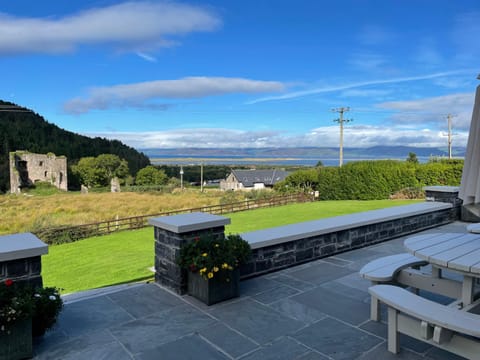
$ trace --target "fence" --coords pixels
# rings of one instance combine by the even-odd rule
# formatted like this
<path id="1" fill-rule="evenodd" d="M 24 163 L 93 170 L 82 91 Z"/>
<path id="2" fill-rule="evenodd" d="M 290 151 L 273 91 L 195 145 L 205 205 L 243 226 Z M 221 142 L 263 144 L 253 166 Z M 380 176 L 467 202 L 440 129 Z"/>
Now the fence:
<path id="1" fill-rule="evenodd" d="M 148 219 L 153 217 L 173 215 L 182 213 L 197 212 L 205 212 L 213 214 L 220 214 L 231 213 L 253 209 L 278 206 L 293 203 L 313 201 L 313 197 L 302 194 L 294 194 L 290 195 L 273 197 L 268 199 L 248 200 L 228 204 L 207 206 L 195 208 L 177 210 L 153 214 L 115 219 L 105 221 L 66 227 L 46 228 L 36 231 L 34 234 L 48 244 L 57 244 L 71 242 L 92 236 L 103 235 L 118 231 L 140 229 L 148 226 Z"/>

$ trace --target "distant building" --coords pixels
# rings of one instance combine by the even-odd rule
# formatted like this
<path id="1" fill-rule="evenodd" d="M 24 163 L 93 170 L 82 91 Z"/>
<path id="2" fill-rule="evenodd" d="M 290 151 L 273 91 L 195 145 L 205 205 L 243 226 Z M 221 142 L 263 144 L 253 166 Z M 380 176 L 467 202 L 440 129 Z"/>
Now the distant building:
<path id="1" fill-rule="evenodd" d="M 224 180 L 220 180 L 220 190 L 248 190 L 270 188 L 278 182 L 283 180 L 291 173 L 283 170 L 271 169 L 273 170 L 232 170 L 231 174 Z"/>
<path id="2" fill-rule="evenodd" d="M 11 193 L 18 193 L 21 189 L 30 187 L 39 181 L 48 182 L 60 189 L 67 191 L 67 158 L 63 156 L 56 157 L 54 153 L 44 154 L 37 154 L 24 151 L 10 152 L 10 183 Z"/>

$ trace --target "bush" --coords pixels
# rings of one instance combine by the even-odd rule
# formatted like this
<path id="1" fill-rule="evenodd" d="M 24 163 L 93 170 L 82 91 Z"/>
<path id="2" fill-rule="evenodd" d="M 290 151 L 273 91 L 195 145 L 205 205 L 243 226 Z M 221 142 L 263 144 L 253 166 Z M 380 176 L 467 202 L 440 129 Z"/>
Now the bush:
<path id="1" fill-rule="evenodd" d="M 463 167 L 463 161 L 456 160 L 437 160 L 424 164 L 419 164 L 409 161 L 384 160 L 351 162 L 341 167 L 321 167 L 314 169 L 298 171 L 288 177 L 275 188 L 284 192 L 288 189 L 304 189 L 319 190 L 320 200 L 374 200 L 387 199 L 403 189 L 420 189 L 424 186 L 441 185 L 459 186 Z M 407 196 L 422 196 L 419 192 L 415 190 L 416 195 L 412 193 Z M 317 178 L 313 179 L 314 174 Z"/>

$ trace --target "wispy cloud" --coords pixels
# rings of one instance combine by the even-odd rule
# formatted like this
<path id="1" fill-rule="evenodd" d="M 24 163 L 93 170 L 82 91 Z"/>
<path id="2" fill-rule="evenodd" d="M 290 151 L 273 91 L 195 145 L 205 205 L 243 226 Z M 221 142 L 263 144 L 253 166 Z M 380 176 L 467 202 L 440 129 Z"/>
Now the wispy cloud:
<path id="1" fill-rule="evenodd" d="M 11 16 L 0 12 L 0 54 L 7 55 L 33 53 L 46 53 L 53 54 L 70 52 L 82 45 L 110 45 L 122 50 L 135 51 L 140 51 L 167 46 L 171 46 L 172 42 L 167 37 L 201 31 L 211 31 L 217 29 L 221 24 L 219 17 L 211 11 L 197 6 L 168 2 L 127 2 L 101 8 L 95 8 L 65 17 L 32 18 Z"/>
<path id="2" fill-rule="evenodd" d="M 398 83 L 433 79 L 455 75 L 468 73 L 472 73 L 475 71 L 471 69 L 467 69 L 463 70 L 460 70 L 444 72 L 439 72 L 430 74 L 415 76 L 384 79 L 346 84 L 342 85 L 318 88 L 308 90 L 292 92 L 277 96 L 264 97 L 247 102 L 247 104 L 252 104 L 270 101 L 275 101 L 292 99 L 316 94 L 323 93 L 333 92 L 356 88 L 367 86 Z"/>
<path id="3" fill-rule="evenodd" d="M 67 113 L 80 114 L 93 110 L 103 110 L 115 107 L 134 107 L 151 106 L 150 100 L 169 99 L 179 99 L 198 98 L 236 93 L 256 93 L 282 91 L 285 87 L 282 83 L 273 81 L 263 81 L 240 78 L 208 77 L 188 77 L 183 79 L 171 80 L 161 80 L 129 84 L 118 85 L 109 87 L 100 87 L 94 88 L 89 91 L 89 95 L 86 99 L 78 98 L 72 99 L 64 104 L 64 109 Z"/>
<path id="4" fill-rule="evenodd" d="M 150 62 L 157 62 L 157 59 L 155 57 L 145 53 L 141 52 L 137 52 L 137 55 L 143 59 Z"/>
<path id="5" fill-rule="evenodd" d="M 394 33 L 383 27 L 375 25 L 368 25 L 361 30 L 357 36 L 358 40 L 365 45 L 381 45 L 393 41 L 396 37 Z"/>

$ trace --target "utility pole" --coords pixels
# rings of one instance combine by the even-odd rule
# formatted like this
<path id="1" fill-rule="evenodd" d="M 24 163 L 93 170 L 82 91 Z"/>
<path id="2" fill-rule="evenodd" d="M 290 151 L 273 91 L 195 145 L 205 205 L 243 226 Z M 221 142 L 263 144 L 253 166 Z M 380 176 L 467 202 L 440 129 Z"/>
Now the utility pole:
<path id="1" fill-rule="evenodd" d="M 203 194 L 203 160 L 201 163 L 200 174 L 200 179 L 201 191 Z"/>
<path id="2" fill-rule="evenodd" d="M 448 126 L 448 133 L 443 135 L 446 136 L 447 136 L 448 142 L 448 158 L 451 159 L 452 159 L 452 118 L 457 115 L 454 115 L 449 113 L 447 116 Z"/>
<path id="3" fill-rule="evenodd" d="M 180 175 L 181 187 L 182 192 L 184 188 L 183 185 L 183 178 L 184 172 L 182 164 L 180 167 Z"/>
<path id="4" fill-rule="evenodd" d="M 344 119 L 343 116 L 344 112 L 347 112 L 351 109 L 348 107 L 339 107 L 341 108 L 337 108 L 330 110 L 333 112 L 338 112 L 339 114 L 339 118 L 334 120 L 334 121 L 339 123 L 340 127 L 340 134 L 339 153 L 339 166 L 340 168 L 343 164 L 343 138 L 344 122 L 349 122 L 353 120 L 351 119 Z"/>

